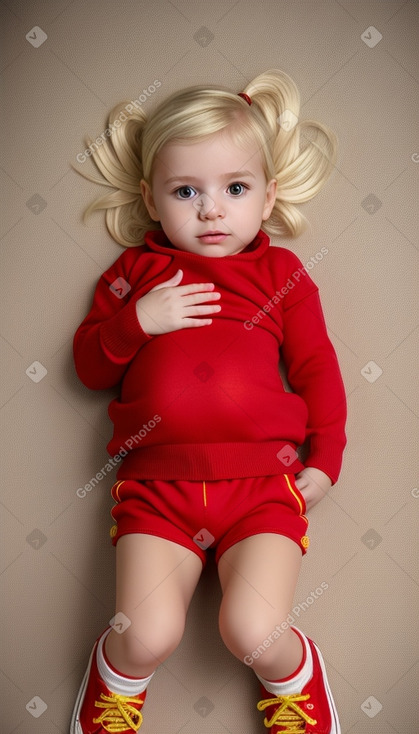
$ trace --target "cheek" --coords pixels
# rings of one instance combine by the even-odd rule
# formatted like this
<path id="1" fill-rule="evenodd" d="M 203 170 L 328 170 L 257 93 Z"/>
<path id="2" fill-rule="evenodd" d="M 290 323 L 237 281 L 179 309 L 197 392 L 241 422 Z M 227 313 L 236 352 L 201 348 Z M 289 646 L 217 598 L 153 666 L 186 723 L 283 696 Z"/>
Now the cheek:
<path id="1" fill-rule="evenodd" d="M 175 201 L 171 201 L 169 202 L 165 202 L 161 211 L 161 219 L 166 222 L 169 226 L 172 224 L 176 228 L 190 220 L 195 210 L 185 205 L 181 206 Z"/>
<path id="2" fill-rule="evenodd" d="M 265 198 L 261 195 L 253 198 L 251 204 L 248 205 L 248 211 L 250 216 L 255 217 L 260 217 L 263 212 L 265 205 Z"/>
<path id="3" fill-rule="evenodd" d="M 192 201 L 182 201 L 176 202 L 172 206 L 172 215 L 178 220 L 185 221 L 190 219 L 194 215 L 198 214 L 197 208 L 193 205 Z"/>
<path id="4" fill-rule="evenodd" d="M 162 198 L 157 203 L 158 210 L 162 218 L 167 218 L 173 216 L 174 210 L 173 203 L 170 199 Z"/>

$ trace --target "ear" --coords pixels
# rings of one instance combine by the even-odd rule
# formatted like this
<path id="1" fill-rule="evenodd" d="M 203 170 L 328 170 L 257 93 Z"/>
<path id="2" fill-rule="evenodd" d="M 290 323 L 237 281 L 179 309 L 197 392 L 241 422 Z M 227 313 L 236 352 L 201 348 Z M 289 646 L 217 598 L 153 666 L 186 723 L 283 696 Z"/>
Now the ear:
<path id="1" fill-rule="evenodd" d="M 268 182 L 266 190 L 266 196 L 264 208 L 263 210 L 262 221 L 266 221 L 270 216 L 276 200 L 277 184 L 276 178 Z"/>
<path id="2" fill-rule="evenodd" d="M 140 183 L 141 192 L 145 205 L 150 216 L 153 221 L 160 221 L 160 218 L 157 212 L 151 190 L 150 186 L 143 178 Z"/>

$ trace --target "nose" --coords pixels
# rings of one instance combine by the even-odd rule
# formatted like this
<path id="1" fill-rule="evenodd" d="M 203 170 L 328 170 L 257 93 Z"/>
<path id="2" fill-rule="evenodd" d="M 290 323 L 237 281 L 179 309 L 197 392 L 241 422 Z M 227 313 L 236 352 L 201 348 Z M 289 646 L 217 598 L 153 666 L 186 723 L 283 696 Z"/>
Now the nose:
<path id="1" fill-rule="evenodd" d="M 195 205 L 198 211 L 200 219 L 204 221 L 207 220 L 214 220 L 225 215 L 224 209 L 220 201 L 214 199 L 206 194 L 203 194 L 196 199 Z"/>

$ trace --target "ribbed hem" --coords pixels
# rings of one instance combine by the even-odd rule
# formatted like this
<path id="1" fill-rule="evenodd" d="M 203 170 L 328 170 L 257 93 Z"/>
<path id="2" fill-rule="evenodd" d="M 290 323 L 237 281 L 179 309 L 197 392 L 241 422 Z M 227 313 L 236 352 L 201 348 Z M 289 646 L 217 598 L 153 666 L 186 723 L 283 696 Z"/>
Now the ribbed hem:
<path id="1" fill-rule="evenodd" d="M 299 472 L 305 467 L 297 457 L 295 445 L 284 441 L 258 443 L 228 443 L 161 445 L 133 450 L 125 458 L 118 472 L 118 478 L 135 479 L 189 480 L 194 481 L 204 480 L 237 479 L 248 477 L 265 476 Z"/>

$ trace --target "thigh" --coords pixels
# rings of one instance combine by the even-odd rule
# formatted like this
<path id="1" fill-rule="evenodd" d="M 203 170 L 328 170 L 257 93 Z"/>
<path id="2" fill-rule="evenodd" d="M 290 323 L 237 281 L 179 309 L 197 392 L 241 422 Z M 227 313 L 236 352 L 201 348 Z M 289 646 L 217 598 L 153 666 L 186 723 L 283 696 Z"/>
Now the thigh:
<path id="1" fill-rule="evenodd" d="M 116 610 L 122 610 L 131 619 L 157 619 L 161 613 L 169 611 L 173 614 L 185 615 L 202 571 L 202 562 L 195 553 L 184 547 L 166 539 L 146 534 L 132 533 L 121 537 L 116 546 Z"/>
<path id="2" fill-rule="evenodd" d="M 279 617 L 285 619 L 291 609 L 302 561 L 302 552 L 297 543 L 285 536 L 273 533 L 261 533 L 242 540 L 231 547 L 221 556 L 218 566 L 219 577 L 223 593 L 223 605 L 249 614 L 250 618 L 260 615 L 271 620 L 283 621 Z"/>

